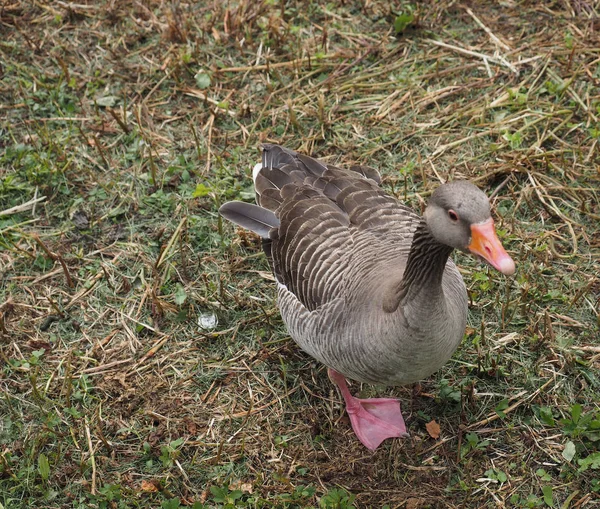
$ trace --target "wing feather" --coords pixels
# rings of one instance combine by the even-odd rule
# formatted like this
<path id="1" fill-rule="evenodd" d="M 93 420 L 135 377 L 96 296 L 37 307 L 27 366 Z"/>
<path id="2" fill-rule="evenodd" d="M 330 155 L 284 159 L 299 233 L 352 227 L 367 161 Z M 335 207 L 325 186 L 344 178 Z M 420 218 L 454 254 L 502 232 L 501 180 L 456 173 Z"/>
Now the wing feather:
<path id="1" fill-rule="evenodd" d="M 405 256 L 420 218 L 410 209 L 382 190 L 379 186 L 381 179 L 377 171 L 367 166 L 353 166 L 349 169 L 343 169 L 279 146 L 263 145 L 262 168 L 254 171 L 258 208 L 271 214 L 262 216 L 252 209 L 252 217 L 247 226 L 270 240 L 264 242 L 276 278 L 307 310 L 313 311 L 341 296 L 340 288 L 349 280 L 346 273 L 353 262 L 368 270 L 377 260 L 371 259 L 356 261 L 357 250 L 363 248 L 367 238 L 371 252 L 377 252 L 377 246 L 395 246 L 399 255 Z M 226 217 L 244 226 L 226 210 Z M 279 224 L 273 228 L 273 216 Z"/>

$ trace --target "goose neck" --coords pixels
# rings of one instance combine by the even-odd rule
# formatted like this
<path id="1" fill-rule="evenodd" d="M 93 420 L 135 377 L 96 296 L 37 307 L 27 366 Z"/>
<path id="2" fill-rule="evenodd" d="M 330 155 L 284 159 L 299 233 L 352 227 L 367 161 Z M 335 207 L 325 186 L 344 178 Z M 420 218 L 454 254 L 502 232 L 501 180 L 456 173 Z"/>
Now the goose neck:
<path id="1" fill-rule="evenodd" d="M 453 248 L 437 241 L 433 236 L 424 219 L 422 219 L 414 235 L 405 270 L 399 290 L 400 301 L 407 302 L 420 295 L 428 299 L 432 299 L 442 294 L 442 279 L 448 258 Z"/>

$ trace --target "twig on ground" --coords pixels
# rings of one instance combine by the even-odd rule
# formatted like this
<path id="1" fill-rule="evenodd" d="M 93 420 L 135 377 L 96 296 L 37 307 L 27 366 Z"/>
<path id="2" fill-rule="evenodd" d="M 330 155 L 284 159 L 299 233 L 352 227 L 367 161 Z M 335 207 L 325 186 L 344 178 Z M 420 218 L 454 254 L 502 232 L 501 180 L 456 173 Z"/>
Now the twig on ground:
<path id="1" fill-rule="evenodd" d="M 492 56 L 470 50 L 453 45 L 431 39 L 427 39 L 424 41 L 460 53 L 478 58 L 506 67 L 515 74 L 519 74 L 519 72 L 515 65 L 509 62 L 501 56 Z M 517 62 L 516 65 L 522 65 L 522 62 Z"/>
<path id="2" fill-rule="evenodd" d="M 505 50 L 510 51 L 511 49 L 506 43 L 502 41 L 482 22 L 473 12 L 469 7 L 465 7 L 467 12 L 474 20 L 489 36 L 492 41 L 498 46 Z"/>
<path id="3" fill-rule="evenodd" d="M 45 196 L 38 197 L 40 198 L 35 197 L 31 200 L 22 204 L 0 211 L 0 217 L 3 216 L 10 215 L 26 211 L 31 209 L 33 213 L 33 209 L 37 203 L 43 202 L 46 198 Z"/>

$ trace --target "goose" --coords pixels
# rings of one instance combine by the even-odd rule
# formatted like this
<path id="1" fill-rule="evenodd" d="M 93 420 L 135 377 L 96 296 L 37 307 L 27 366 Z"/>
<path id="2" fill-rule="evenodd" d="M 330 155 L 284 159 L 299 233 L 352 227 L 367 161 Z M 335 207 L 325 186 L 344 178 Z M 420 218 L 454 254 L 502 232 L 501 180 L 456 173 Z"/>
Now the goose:
<path id="1" fill-rule="evenodd" d="M 449 256 L 454 249 L 472 253 L 505 275 L 514 274 L 516 264 L 506 252 L 496 234 L 487 196 L 469 181 L 455 181 L 440 185 L 432 194 L 422 217 L 383 190 L 379 173 L 370 167 L 358 166 L 343 169 L 275 144 L 265 144 L 262 148 L 262 161 L 252 169 L 257 205 L 236 201 L 224 203 L 219 210 L 224 218 L 259 235 L 277 283 L 278 305 L 290 335 L 303 351 L 326 366 L 330 377 L 342 394 L 354 433 L 368 449 L 375 450 L 386 438 L 408 436 L 398 399 L 392 398 L 359 399 L 351 395 L 345 379 L 386 386 L 406 385 L 424 379 L 444 365 L 457 348 L 465 332 L 468 306 L 466 288 L 458 269 Z"/>

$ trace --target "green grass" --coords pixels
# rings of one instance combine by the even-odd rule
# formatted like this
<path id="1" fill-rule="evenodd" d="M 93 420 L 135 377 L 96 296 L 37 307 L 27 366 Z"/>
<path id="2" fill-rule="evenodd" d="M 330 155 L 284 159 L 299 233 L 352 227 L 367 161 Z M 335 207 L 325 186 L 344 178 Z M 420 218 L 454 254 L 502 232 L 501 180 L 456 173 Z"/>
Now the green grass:
<path id="1" fill-rule="evenodd" d="M 593 3 L 565 2 L 466 7 L 450 2 L 400 3 L 393 10 L 387 2 L 241 2 L 226 3 L 94 2 L 13 2 L 0 9 L 0 479 L 0 507 L 103 508 L 164 507 L 389 508 L 595 507 L 600 502 L 600 241 L 600 110 L 598 40 Z M 388 442 L 371 454 L 356 439 L 323 367 L 299 351 L 287 334 L 277 311 L 274 287 L 257 238 L 220 221 L 217 206 L 230 199 L 251 200 L 250 169 L 258 158 L 260 142 L 277 142 L 340 164 L 368 164 L 383 171 L 386 188 L 418 210 L 442 178 L 470 178 L 491 195 L 501 237 L 518 264 L 516 277 L 506 278 L 457 253 L 470 295 L 469 325 L 461 348 L 442 370 L 415 387 L 391 388 L 352 385 L 355 392 L 400 396 L 412 437 Z M 432 438 L 425 427 L 434 419 L 440 426 L 440 438 Z M 393 29 L 412 17 L 399 36 Z"/>

